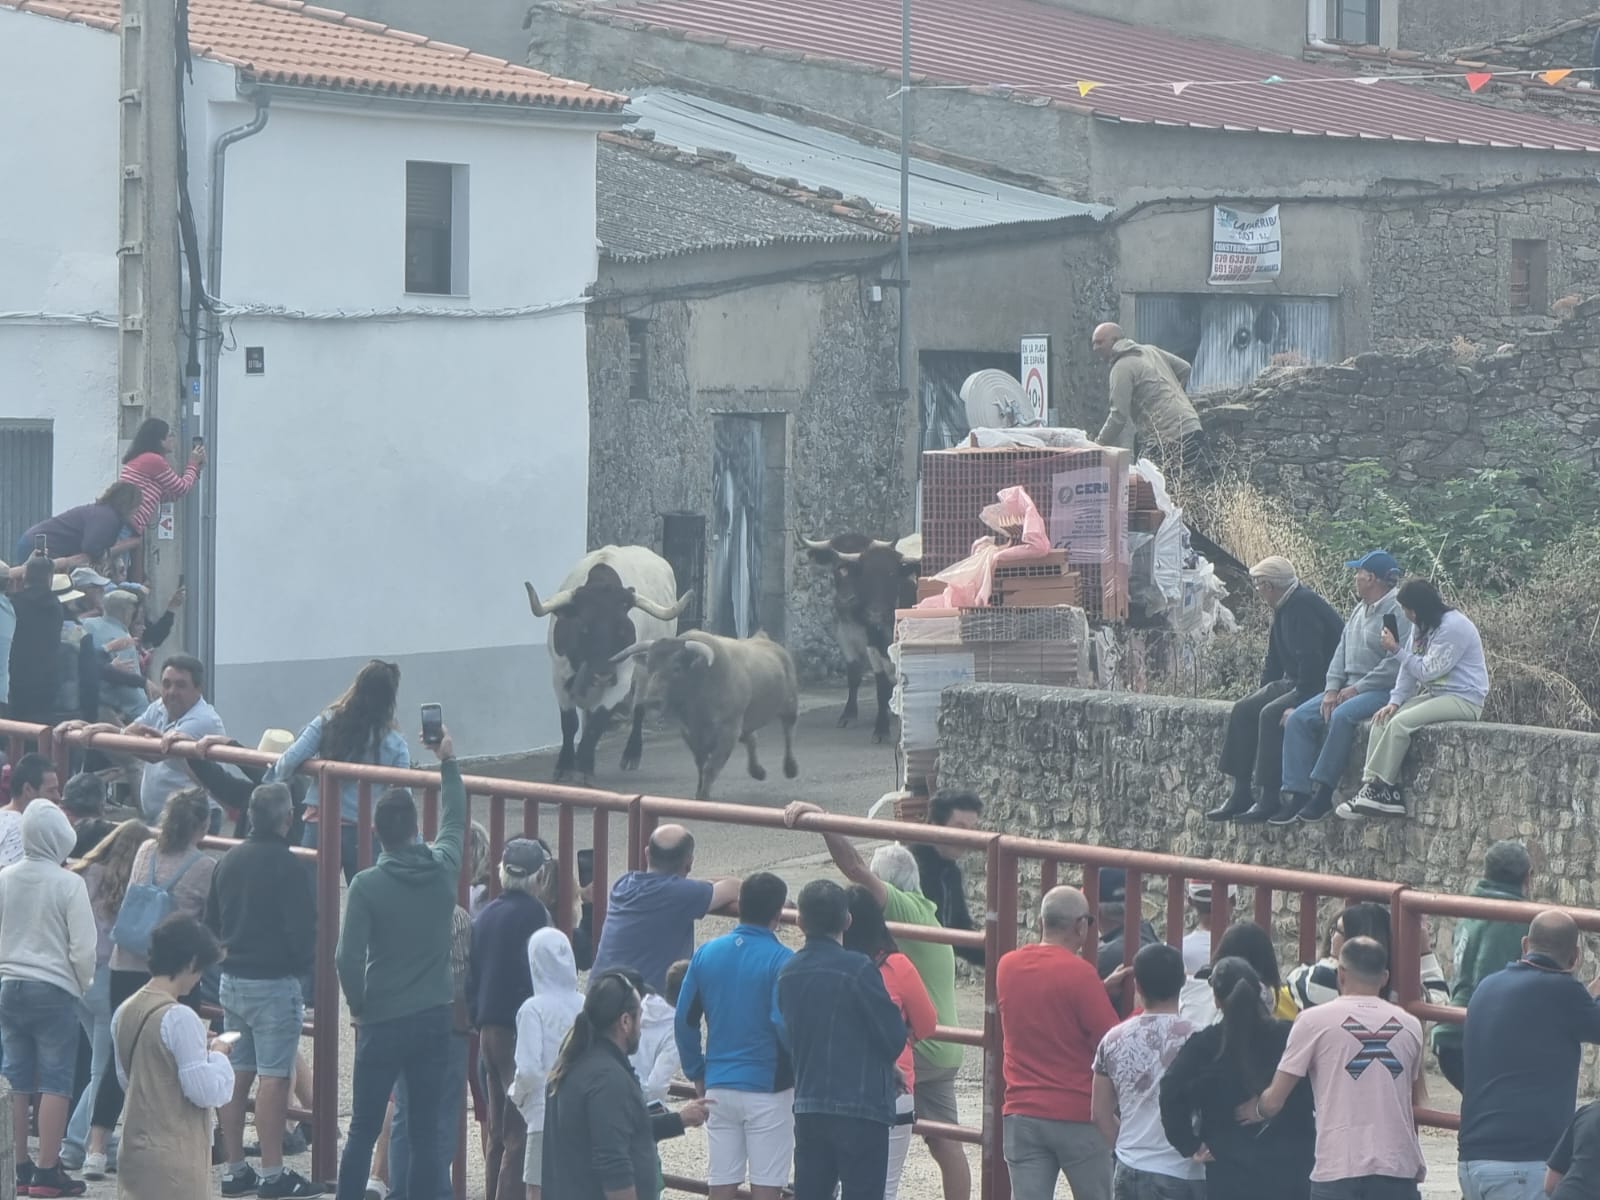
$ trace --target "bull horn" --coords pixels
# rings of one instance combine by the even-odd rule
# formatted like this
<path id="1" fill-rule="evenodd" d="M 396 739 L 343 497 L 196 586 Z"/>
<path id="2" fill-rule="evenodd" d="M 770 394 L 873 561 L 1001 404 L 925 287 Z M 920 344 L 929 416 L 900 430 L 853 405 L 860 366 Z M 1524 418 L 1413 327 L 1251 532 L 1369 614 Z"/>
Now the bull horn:
<path id="1" fill-rule="evenodd" d="M 685 610 L 692 599 L 693 593 L 692 589 L 678 598 L 676 602 L 668 606 L 661 605 L 647 598 L 633 594 L 632 604 L 649 615 L 659 620 L 666 621 L 676 620 Z"/>
<path id="2" fill-rule="evenodd" d="M 656 642 L 656 639 L 651 639 L 644 642 L 635 644 L 612 656 L 609 661 L 613 665 L 618 665 L 629 659 L 647 654 Z"/>
<path id="3" fill-rule="evenodd" d="M 712 645 L 699 640 L 687 640 L 683 643 L 687 649 L 703 658 L 707 667 L 715 663 L 715 651 Z"/>
<path id="4" fill-rule="evenodd" d="M 831 542 L 827 540 L 812 540 L 801 535 L 798 540 L 800 541 L 802 548 L 812 551 L 822 551 L 831 549 Z"/>
<path id="5" fill-rule="evenodd" d="M 843 563 L 853 564 L 859 562 L 862 552 L 850 553 L 836 551 L 835 553 L 838 560 Z"/>
<path id="6" fill-rule="evenodd" d="M 893 542 L 876 539 L 873 539 L 869 545 L 869 549 L 891 549 L 895 546 Z"/>
<path id="7" fill-rule="evenodd" d="M 558 592 L 548 603 L 541 603 L 532 584 L 525 581 L 525 587 L 527 592 L 530 608 L 535 617 L 545 617 L 570 604 L 574 593 L 570 590 Z"/>

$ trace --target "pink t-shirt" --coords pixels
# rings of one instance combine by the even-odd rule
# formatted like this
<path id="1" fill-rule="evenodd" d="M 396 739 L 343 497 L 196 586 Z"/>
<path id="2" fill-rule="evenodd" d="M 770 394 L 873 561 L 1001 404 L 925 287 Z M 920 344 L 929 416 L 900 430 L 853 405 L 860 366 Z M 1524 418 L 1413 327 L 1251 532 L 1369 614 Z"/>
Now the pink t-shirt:
<path id="1" fill-rule="evenodd" d="M 1311 1180 L 1323 1182 L 1374 1175 L 1420 1180 L 1425 1167 L 1416 1131 L 1411 1097 L 1424 1060 L 1421 1024 L 1401 1008 L 1377 997 L 1346 995 L 1305 1010 L 1294 1023 L 1278 1070 L 1310 1079 L 1316 1108 L 1316 1155 Z"/>

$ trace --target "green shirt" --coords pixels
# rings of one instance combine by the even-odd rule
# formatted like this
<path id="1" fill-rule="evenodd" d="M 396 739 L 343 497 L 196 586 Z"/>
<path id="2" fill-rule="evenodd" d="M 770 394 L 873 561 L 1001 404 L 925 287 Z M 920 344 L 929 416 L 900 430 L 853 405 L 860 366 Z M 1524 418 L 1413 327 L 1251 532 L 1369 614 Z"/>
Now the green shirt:
<path id="1" fill-rule="evenodd" d="M 955 1026 L 957 1022 L 955 991 L 955 956 L 952 946 L 905 938 L 898 946 L 916 969 L 933 1002 L 939 1025 Z M 939 929 L 935 903 L 920 893 L 907 893 L 885 883 L 885 918 L 890 922 Z M 926 1039 L 915 1044 L 916 1053 L 931 1066 L 945 1069 L 960 1068 L 964 1057 L 964 1047 L 958 1044 Z"/>

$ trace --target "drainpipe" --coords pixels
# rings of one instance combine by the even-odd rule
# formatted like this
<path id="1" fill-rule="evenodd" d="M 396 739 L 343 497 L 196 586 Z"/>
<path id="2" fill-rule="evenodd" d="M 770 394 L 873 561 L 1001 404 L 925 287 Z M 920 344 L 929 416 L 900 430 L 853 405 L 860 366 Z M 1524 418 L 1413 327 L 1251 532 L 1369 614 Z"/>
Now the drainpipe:
<path id="1" fill-rule="evenodd" d="M 201 618 L 200 658 L 208 670 L 210 698 L 215 701 L 216 531 L 218 392 L 222 331 L 220 318 L 208 309 L 202 426 L 207 438 L 208 466 L 202 477 L 201 519 L 202 523 Z M 220 134 L 212 148 L 209 184 L 209 209 L 205 279 L 213 302 L 221 295 L 225 168 L 226 151 L 234 144 L 262 132 L 269 116 L 266 96 L 256 97 L 256 112 L 250 122 Z"/>

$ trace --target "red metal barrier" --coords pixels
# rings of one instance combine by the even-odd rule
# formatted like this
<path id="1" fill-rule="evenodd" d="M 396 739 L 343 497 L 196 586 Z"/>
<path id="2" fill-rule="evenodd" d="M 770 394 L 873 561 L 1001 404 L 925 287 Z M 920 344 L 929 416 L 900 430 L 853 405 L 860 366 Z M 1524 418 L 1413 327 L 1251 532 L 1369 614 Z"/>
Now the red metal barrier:
<path id="1" fill-rule="evenodd" d="M 1233 913 L 1226 887 L 1252 888 L 1251 917 L 1270 929 L 1276 895 L 1294 896 L 1298 962 L 1314 962 L 1321 946 L 1319 903 L 1330 898 L 1387 903 L 1392 915 L 1396 989 L 1402 1004 L 1422 1020 L 1461 1022 L 1464 1010 L 1425 1003 L 1418 964 L 1429 944 L 1425 922 L 1429 916 L 1485 918 L 1525 923 L 1549 906 L 1415 891 L 1399 884 L 880 820 L 811 813 L 798 821 L 797 831 L 956 846 L 984 857 L 987 908 L 981 933 L 891 925 L 895 937 L 984 949 L 991 965 L 1017 944 L 1024 864 L 1036 864 L 1039 894 L 1060 882 L 1063 866 L 1077 870 L 1092 911 L 1098 912 L 1099 874 L 1108 866 L 1125 870 L 1124 959 L 1130 963 L 1139 946 L 1142 889 L 1152 876 L 1166 881 L 1165 936 L 1173 945 L 1182 942 L 1185 883 L 1201 880 L 1212 885 L 1213 929 L 1225 929 Z M 605 918 L 611 816 L 626 817 L 626 864 L 642 869 L 647 838 L 663 819 L 787 829 L 781 810 L 596 791 L 467 775 L 464 780 L 469 800 L 487 804 L 491 895 L 500 887 L 494 871 L 508 836 L 539 836 L 541 804 L 557 807 L 555 854 L 561 868 L 557 926 L 570 933 L 576 909 L 576 811 L 588 810 L 594 856 L 594 934 L 598 940 Z M 983 1048 L 983 1121 L 980 1129 L 918 1121 L 916 1132 L 981 1145 L 980 1195 L 986 1200 L 1008 1200 L 1010 1190 L 1001 1147 L 1004 1035 L 991 970 L 986 972 L 983 1028 L 938 1028 L 939 1039 Z M 358 865 L 374 861 L 371 824 L 375 793 L 397 785 L 421 792 L 424 832 L 433 837 L 438 821 L 438 773 L 312 760 L 300 770 L 317 781 L 322 812 L 337 812 L 342 782 L 358 782 Z M 337 1020 L 312 1020 L 306 1028 L 314 1043 L 313 1177 L 329 1181 L 337 1175 L 340 1042 Z M 56 761 L 64 778 L 70 749 L 93 747 L 154 759 L 163 756 L 158 740 L 76 732 L 57 738 L 50 729 L 0 721 L 0 733 L 13 759 L 28 742 Z M 314 1013 L 338 1015 L 340 996 L 333 962 L 339 922 L 319 919 Z M 338 838 L 323 838 L 315 856 L 319 915 L 339 913 L 341 868 Z M 220 762 L 266 767 L 273 758 L 250 750 L 217 746 L 202 756 Z M 1600 934 L 1600 910 L 1567 909 L 1583 929 Z M 464 849 L 459 898 L 466 904 L 470 885 L 470 837 Z M 1454 1129 L 1454 1114 L 1422 1110 L 1421 1123 Z M 668 1186 L 692 1194 L 706 1194 L 704 1182 L 668 1176 Z M 455 1164 L 456 1196 L 465 1196 L 465 1136 Z M 197 744 L 179 742 L 167 757 L 200 758 Z M 521 806 L 521 822 L 507 816 L 510 806 Z M 210 840 L 218 849 L 233 844 L 228 838 Z"/>

